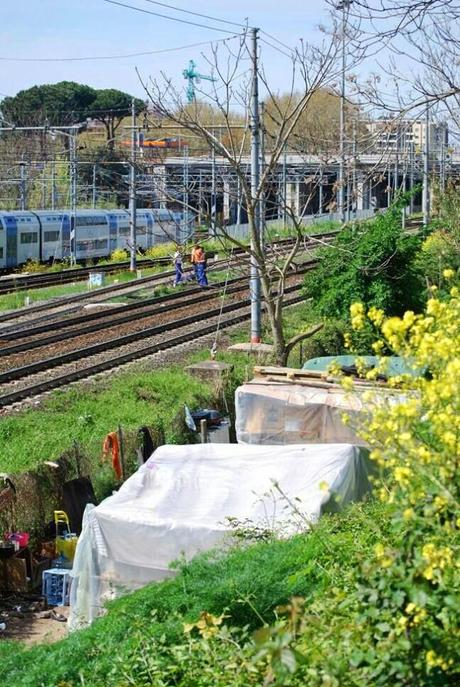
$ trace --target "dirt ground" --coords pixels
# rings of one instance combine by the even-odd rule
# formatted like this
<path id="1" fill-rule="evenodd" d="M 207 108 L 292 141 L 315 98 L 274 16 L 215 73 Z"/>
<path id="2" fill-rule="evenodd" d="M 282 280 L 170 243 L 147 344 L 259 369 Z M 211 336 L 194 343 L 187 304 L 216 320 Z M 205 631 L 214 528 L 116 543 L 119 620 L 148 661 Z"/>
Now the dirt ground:
<path id="1" fill-rule="evenodd" d="M 0 623 L 6 623 L 6 629 L 0 632 L 0 641 L 5 640 L 17 640 L 28 646 L 44 643 L 52 643 L 64 638 L 67 634 L 67 620 L 70 610 L 68 606 L 59 606 L 35 613 L 25 612 L 6 611 L 0 614 Z M 66 621 L 60 621 L 55 619 L 54 614 L 65 617 Z M 42 617 L 48 615 L 48 611 L 51 617 Z"/>

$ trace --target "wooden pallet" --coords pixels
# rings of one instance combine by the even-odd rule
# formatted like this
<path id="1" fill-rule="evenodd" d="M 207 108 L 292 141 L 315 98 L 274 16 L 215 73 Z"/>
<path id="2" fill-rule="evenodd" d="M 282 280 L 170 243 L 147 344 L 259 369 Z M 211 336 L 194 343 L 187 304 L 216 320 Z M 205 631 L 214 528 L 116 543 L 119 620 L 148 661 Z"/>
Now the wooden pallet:
<path id="1" fill-rule="evenodd" d="M 254 366 L 254 381 L 263 381 L 269 383 L 275 383 L 294 384 L 321 388 L 342 389 L 340 382 L 326 372 L 283 367 L 269 366 Z M 354 378 L 353 383 L 359 388 L 373 388 L 382 386 L 382 384 L 366 380 Z"/>

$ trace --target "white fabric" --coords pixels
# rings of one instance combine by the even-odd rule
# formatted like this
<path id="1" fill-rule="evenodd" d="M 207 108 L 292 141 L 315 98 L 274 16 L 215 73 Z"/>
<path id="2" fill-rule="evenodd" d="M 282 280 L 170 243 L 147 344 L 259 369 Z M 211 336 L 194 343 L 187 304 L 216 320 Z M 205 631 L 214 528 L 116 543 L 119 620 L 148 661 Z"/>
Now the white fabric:
<path id="1" fill-rule="evenodd" d="M 96 507 L 87 506 L 74 562 L 70 625 L 72 629 L 88 623 L 99 613 L 106 599 L 174 574 L 169 568 L 171 562 L 183 556 L 187 559 L 222 542 L 230 529 L 226 518 L 249 519 L 258 526 L 293 531 L 292 510 L 289 500 L 312 522 L 316 521 L 333 494 L 337 495 L 340 506 L 362 497 L 369 487 L 365 467 L 359 449 L 347 444 L 272 446 L 247 446 L 231 444 L 169 445 L 159 448 L 145 464 L 113 495 Z M 288 500 L 273 487 L 277 482 Z"/>
<path id="2" fill-rule="evenodd" d="M 352 417 L 362 412 L 363 406 L 360 393 L 356 392 L 352 394 L 343 390 L 340 386 L 327 388 L 296 384 L 270 383 L 254 380 L 237 388 L 235 396 L 236 420 L 235 424 L 238 443 L 258 444 L 339 443 L 345 442 L 363 446 L 366 444 L 353 431 L 352 426 L 344 425 L 341 419 L 342 414 L 346 413 Z"/>

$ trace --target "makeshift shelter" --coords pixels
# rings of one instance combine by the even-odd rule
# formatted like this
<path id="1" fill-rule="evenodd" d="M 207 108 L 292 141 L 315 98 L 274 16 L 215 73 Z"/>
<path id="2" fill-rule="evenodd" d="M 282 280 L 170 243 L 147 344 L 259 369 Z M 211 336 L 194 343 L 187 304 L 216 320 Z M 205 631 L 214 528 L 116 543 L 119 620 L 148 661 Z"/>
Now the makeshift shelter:
<path id="1" fill-rule="evenodd" d="M 351 501 L 360 499 L 369 489 L 366 462 L 357 448 L 349 445 L 303 445 L 280 447 L 222 444 L 182 446 L 166 445 L 157 449 L 148 461 L 113 495 L 96 507 L 87 507 L 74 561 L 70 624 L 71 629 L 83 626 L 100 614 L 106 600 L 122 593 L 173 575 L 169 564 L 183 556 L 188 560 L 198 553 L 223 544 L 233 528 L 227 519 L 250 520 L 256 525 L 290 534 L 296 527 L 294 520 L 301 511 L 304 515 L 303 526 L 316 521 L 324 510 L 341 508 Z M 295 498 L 295 513 L 290 506 Z"/>
<path id="2" fill-rule="evenodd" d="M 364 445 L 364 441 L 357 437 L 351 426 L 343 423 L 341 417 L 344 412 L 352 416 L 360 413 L 364 407 L 359 393 L 350 394 L 344 391 L 340 385 L 326 384 L 312 380 L 301 384 L 294 381 L 276 382 L 256 379 L 239 387 L 235 394 L 236 420 L 235 424 L 238 443 L 249 444 L 284 444 L 311 443 L 349 443 L 360 446 Z"/>

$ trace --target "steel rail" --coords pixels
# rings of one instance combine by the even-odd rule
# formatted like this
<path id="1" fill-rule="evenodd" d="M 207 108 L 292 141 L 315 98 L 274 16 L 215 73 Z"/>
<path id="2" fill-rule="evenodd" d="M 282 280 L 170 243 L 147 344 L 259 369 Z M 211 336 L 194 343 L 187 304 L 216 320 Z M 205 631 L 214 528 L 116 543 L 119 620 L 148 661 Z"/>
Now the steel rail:
<path id="1" fill-rule="evenodd" d="M 25 309 L 20 311 L 17 310 L 0 315 L 0 322 L 13 320 L 20 316 L 33 314 L 60 307 L 66 305 L 81 302 L 95 297 L 99 297 L 133 287 L 143 288 L 147 284 L 154 283 L 175 275 L 175 271 L 166 271 L 157 274 L 133 280 L 130 282 L 103 287 L 94 292 L 90 292 L 82 294 L 77 294 L 63 298 L 60 298 L 52 303 L 48 302 L 33 306 L 29 306 Z M 333 231 L 320 233 L 315 235 L 301 247 L 314 248 L 318 240 L 326 240 L 334 238 L 339 231 L 335 230 Z M 212 262 L 212 269 L 220 266 L 228 264 L 229 258 Z M 237 258 L 244 255 L 244 249 L 234 250 L 233 253 Z M 275 242 L 277 245 L 292 242 L 292 239 L 282 239 Z M 190 272 L 191 268 L 186 268 L 185 272 Z"/>
<path id="2" fill-rule="evenodd" d="M 113 328 L 120 325 L 161 314 L 165 314 L 165 307 L 161 306 L 152 308 L 143 313 L 133 313 L 127 314 L 112 320 L 100 322 L 86 326 L 67 332 L 61 332 L 39 339 L 24 342 L 0 349 L 0 357 L 4 357 L 15 354 L 20 352 L 24 352 L 81 336 L 106 329 Z M 191 305 L 218 298 L 219 292 L 210 292 L 208 293 L 201 293 L 185 301 L 178 301 L 168 304 L 168 310 L 175 310 Z M 227 293 L 234 293 L 246 289 L 246 285 L 240 285 L 227 290 Z"/>
<path id="3" fill-rule="evenodd" d="M 119 262 L 98 266 L 88 267 L 84 267 L 73 269 L 66 269 L 56 272 L 52 272 L 33 274 L 14 274 L 0 279 L 0 295 L 12 292 L 26 290 L 30 288 L 43 288 L 67 283 L 75 281 L 81 281 L 85 278 L 92 272 L 105 272 L 110 273 L 129 269 L 129 261 L 121 261 Z M 155 266 L 171 264 L 171 257 L 167 256 L 156 258 L 142 258 L 138 259 L 139 266 L 146 268 Z M 280 239 L 275 243 L 280 244 L 292 242 L 290 238 Z M 243 252 L 243 249 L 235 248 L 232 254 L 239 254 Z M 208 259 L 213 259 L 214 254 L 208 255 Z"/>
<path id="4" fill-rule="evenodd" d="M 0 384 L 9 382 L 39 372 L 46 370 L 96 354 L 103 352 L 153 336 L 201 321 L 213 316 L 228 312 L 249 303 L 248 298 L 235 304 L 228 304 L 203 313 L 193 314 L 189 316 L 151 327 L 119 337 L 51 357 L 47 359 L 9 370 L 0 374 Z M 298 289 L 300 285 L 285 288 L 285 293 Z"/>
<path id="5" fill-rule="evenodd" d="M 99 266 L 76 268 L 78 269 L 66 269 L 55 272 L 32 274 L 22 274 L 20 273 L 0 278 L 0 295 L 17 291 L 26 290 L 30 288 L 43 288 L 86 279 L 91 272 L 103 272 L 108 274 L 129 269 L 129 262 L 123 261 Z M 145 267 L 167 264 L 171 262 L 169 257 L 152 259 L 144 258 L 139 261 L 140 266 Z"/>
<path id="6" fill-rule="evenodd" d="M 12 393 L 6 394 L 0 397 L 0 407 L 4 407 L 16 402 L 68 384 L 86 378 L 114 367 L 118 367 L 133 361 L 176 346 L 215 332 L 215 323 L 200 328 L 199 336 L 193 331 L 172 338 L 157 344 L 153 344 L 140 350 L 128 353 L 94 365 L 42 382 Z M 251 313 L 247 311 L 232 318 L 221 321 L 220 328 L 224 329 L 249 319 Z M 302 296 L 298 296 L 285 303 L 285 307 L 302 301 Z"/>
<path id="7" fill-rule="evenodd" d="M 11 404 L 29 397 L 33 397 L 45 392 L 94 375 L 101 372 L 123 365 L 163 350 L 167 350 L 181 344 L 215 332 L 216 324 L 200 327 L 198 336 L 195 330 L 184 333 L 161 342 L 151 344 L 141 349 L 123 354 L 119 356 L 74 371 L 24 388 L 20 390 L 4 394 L 0 398 L 0 408 Z M 232 304 L 230 311 L 245 308 L 244 312 L 232 318 L 221 320 L 220 325 L 221 330 L 246 320 L 250 317 L 249 300 L 244 303 Z M 203 320 L 220 314 L 220 308 L 198 317 L 194 316 L 194 321 Z M 301 294 L 284 303 L 284 307 L 296 304 L 304 300 Z"/>
<path id="8" fill-rule="evenodd" d="M 219 282 L 215 282 L 210 285 L 209 290 L 205 290 L 201 287 L 193 287 L 186 290 L 142 300 L 138 302 L 122 305 L 112 309 L 78 316 L 36 326 L 20 329 L 13 329 L 0 333 L 0 342 L 20 339 L 23 340 L 50 331 L 55 332 L 82 324 L 85 325 L 91 322 L 111 318 L 97 326 L 93 328 L 85 327 L 77 332 L 71 332 L 57 336 L 52 335 L 36 341 L 31 341 L 29 346 L 25 340 L 0 349 L 0 357 L 27 350 L 82 334 L 107 328 L 137 319 L 149 317 L 155 314 L 165 312 L 166 308 L 171 309 L 176 309 L 192 303 L 197 303 L 219 297 L 219 289 L 230 286 L 226 293 L 231 293 L 240 290 L 240 286 L 232 289 L 232 285 L 247 281 L 247 275 Z M 289 274 L 289 276 L 304 274 L 308 269 L 317 264 L 315 260 L 301 262 L 295 272 Z M 139 310 L 145 311 L 136 315 L 126 316 L 124 314 Z M 159 306 L 153 309 L 145 310 L 149 306 Z M 189 298 L 198 294 L 197 298 Z M 175 301 L 185 301 L 176 304 Z"/>

